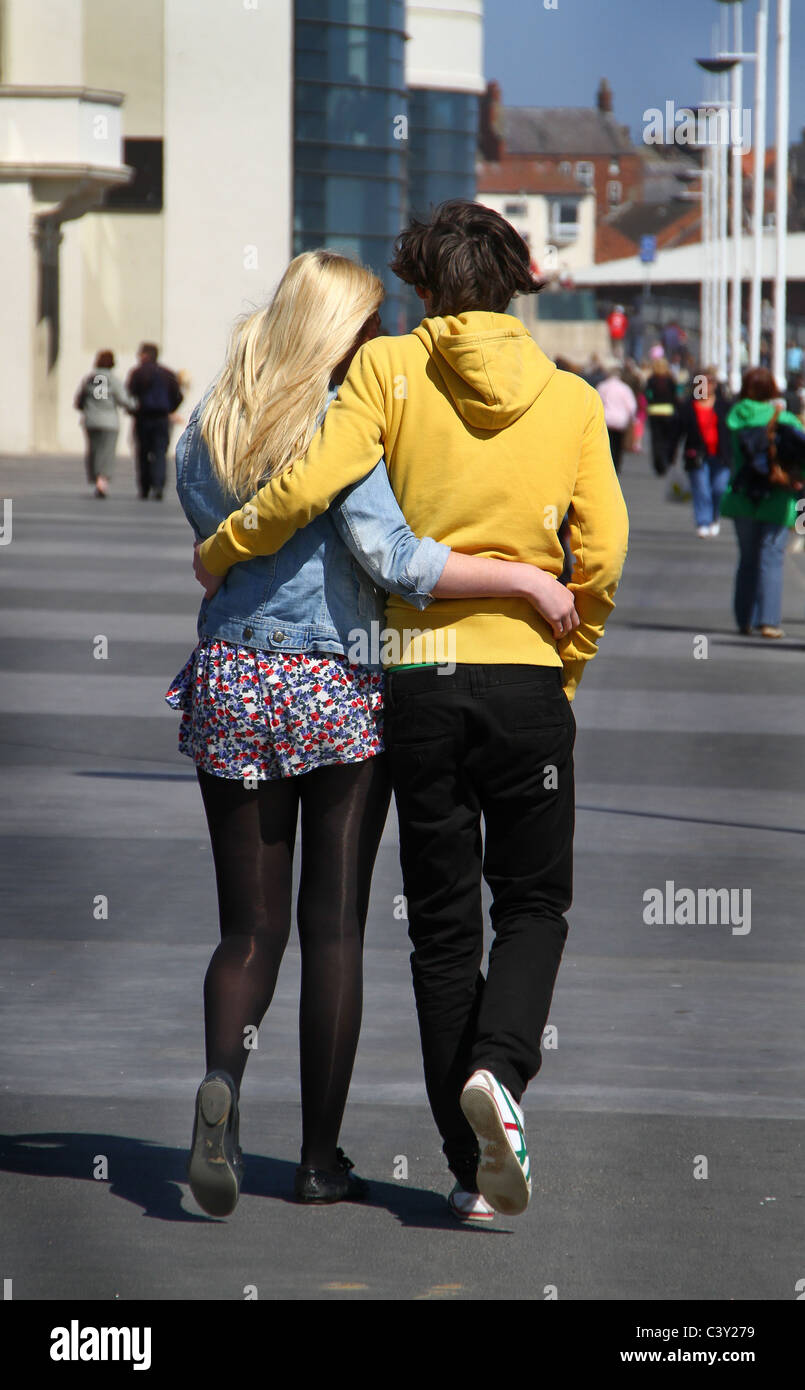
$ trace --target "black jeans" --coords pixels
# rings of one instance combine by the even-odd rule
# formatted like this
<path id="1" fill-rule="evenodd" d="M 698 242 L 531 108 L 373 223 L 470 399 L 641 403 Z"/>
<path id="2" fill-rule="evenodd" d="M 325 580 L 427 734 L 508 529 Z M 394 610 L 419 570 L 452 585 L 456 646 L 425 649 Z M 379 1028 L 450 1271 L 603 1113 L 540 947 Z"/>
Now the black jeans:
<path id="1" fill-rule="evenodd" d="M 170 424 L 167 416 L 137 416 L 135 424 L 138 484 L 140 495 L 146 497 L 150 489 L 160 493 L 164 490 L 166 475 L 166 458 L 170 436 Z"/>
<path id="2" fill-rule="evenodd" d="M 541 1065 L 540 1043 L 568 930 L 564 915 L 572 900 L 575 720 L 557 669 L 523 665 L 458 665 L 452 675 L 431 667 L 388 673 L 386 684 L 386 737 L 399 820 L 401 861 L 413 950 L 411 961 L 428 1096 L 450 1166 L 459 1178 L 478 1142 L 459 1106 L 460 1091 L 473 1070 L 487 1068 L 518 1099 Z M 492 892 L 491 922 L 495 933 L 485 980 L 481 971 L 483 951 L 482 873 Z"/>
<path id="3" fill-rule="evenodd" d="M 650 416 L 650 426 L 653 469 L 658 476 L 663 476 L 670 468 L 673 462 L 678 431 L 678 427 L 674 416 Z"/>
<path id="4" fill-rule="evenodd" d="M 611 452 L 616 473 L 620 472 L 626 430 L 608 427 L 609 440 Z"/>

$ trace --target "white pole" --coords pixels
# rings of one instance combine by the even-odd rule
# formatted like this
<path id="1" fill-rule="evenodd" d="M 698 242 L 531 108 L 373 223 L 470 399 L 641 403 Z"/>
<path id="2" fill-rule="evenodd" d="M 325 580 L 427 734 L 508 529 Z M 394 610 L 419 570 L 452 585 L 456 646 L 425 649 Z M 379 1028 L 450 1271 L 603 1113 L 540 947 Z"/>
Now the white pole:
<path id="1" fill-rule="evenodd" d="M 778 0 L 777 19 L 777 101 L 776 124 L 776 265 L 774 311 L 774 348 L 772 364 L 778 388 L 783 389 L 785 382 L 787 249 L 788 191 L 789 63 L 790 37 L 790 0 Z"/>
<path id="2" fill-rule="evenodd" d="M 732 266 L 730 353 L 730 387 L 733 395 L 738 395 L 741 385 L 740 357 L 742 312 L 742 233 L 743 211 L 743 148 L 741 142 L 743 91 L 743 63 L 739 60 L 732 70 L 732 109 L 730 113 L 730 136 L 732 159 Z M 734 53 L 740 55 L 743 51 L 742 2 L 734 6 Z"/>
<path id="3" fill-rule="evenodd" d="M 728 302 L 727 297 L 728 275 L 728 141 L 724 137 L 723 120 L 719 121 L 719 141 L 717 151 L 719 167 L 719 252 L 718 295 L 718 362 L 720 379 L 726 382 L 728 377 Z M 728 113 L 726 90 L 728 80 L 721 78 L 722 116 Z"/>
<path id="4" fill-rule="evenodd" d="M 717 291 L 718 299 L 717 322 L 717 360 L 720 379 L 726 383 L 728 374 L 727 361 L 727 286 L 728 266 L 727 243 L 728 181 L 727 140 L 724 136 L 722 115 L 727 114 L 729 88 L 728 77 L 724 74 L 719 77 L 719 100 L 721 108 L 717 124 L 718 136 L 717 152 L 719 189 L 718 202 L 718 270 Z M 725 7 L 720 16 L 720 31 L 719 52 L 726 52 L 728 48 L 728 17 Z"/>
<path id="5" fill-rule="evenodd" d="M 762 290 L 763 272 L 763 232 L 765 201 L 766 123 L 768 25 L 768 0 L 759 0 L 756 27 L 756 72 L 753 128 L 754 150 L 753 229 L 753 265 L 751 291 L 749 357 L 749 365 L 758 366 L 760 358 Z"/>
<path id="6" fill-rule="evenodd" d="M 712 223 L 711 212 L 712 178 L 710 166 L 711 158 L 710 150 L 705 148 L 701 185 L 703 271 L 701 301 L 702 309 L 701 336 L 700 365 L 712 364 L 712 294 L 713 286 L 712 263 Z"/>

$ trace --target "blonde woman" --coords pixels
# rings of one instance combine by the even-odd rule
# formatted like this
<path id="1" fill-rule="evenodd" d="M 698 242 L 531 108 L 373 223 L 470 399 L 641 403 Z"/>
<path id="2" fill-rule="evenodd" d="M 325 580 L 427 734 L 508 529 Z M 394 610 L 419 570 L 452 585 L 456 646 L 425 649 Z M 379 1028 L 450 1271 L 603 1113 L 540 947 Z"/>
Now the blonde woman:
<path id="1" fill-rule="evenodd" d="M 361 1022 L 363 937 L 373 866 L 388 807 L 389 781 L 383 742 L 383 676 L 379 665 L 358 665 L 348 658 L 357 634 L 380 631 L 387 588 L 410 603 L 413 622 L 434 597 L 517 595 L 530 599 L 558 633 L 572 631 L 578 621 L 569 591 L 535 566 L 460 555 L 429 538 L 418 540 L 404 522 L 379 455 L 375 470 L 275 554 L 235 566 L 220 589 L 201 605 L 198 646 L 165 698 L 182 712 L 179 747 L 194 759 L 208 822 L 217 879 L 221 937 L 206 974 L 204 993 L 207 1073 L 198 1090 L 188 1178 L 201 1208 L 220 1217 L 235 1209 L 243 1171 L 238 1139 L 240 1084 L 252 1039 L 270 1003 L 291 924 L 293 847 L 301 808 L 302 864 L 296 908 L 302 959 L 300 1015 L 302 1146 L 294 1193 L 301 1203 L 363 1199 L 368 1189 L 337 1144 Z M 238 324 L 219 380 L 194 410 L 176 449 L 177 492 L 198 540 L 210 536 L 228 513 L 305 452 L 359 344 L 377 335 L 383 287 L 374 274 L 338 254 L 314 250 L 292 261 L 270 304 Z M 455 1215 L 474 1219 L 491 1214 L 477 1193 L 462 1192 L 453 1197 Z"/>

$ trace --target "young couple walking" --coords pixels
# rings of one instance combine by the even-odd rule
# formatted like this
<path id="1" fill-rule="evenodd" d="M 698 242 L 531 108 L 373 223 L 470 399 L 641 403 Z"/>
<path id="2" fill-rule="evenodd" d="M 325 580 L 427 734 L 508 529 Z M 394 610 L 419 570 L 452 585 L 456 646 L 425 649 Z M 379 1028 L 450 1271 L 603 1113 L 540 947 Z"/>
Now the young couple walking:
<path id="1" fill-rule="evenodd" d="M 196 408 L 177 447 L 178 494 L 197 537 L 195 570 L 206 592 L 199 619 L 199 644 L 167 697 L 181 711 L 180 747 L 195 759 L 213 847 L 222 934 L 204 981 L 207 1073 L 198 1090 L 188 1175 L 192 1191 L 205 1212 L 226 1216 L 237 1203 L 242 1171 L 238 1126 L 245 1035 L 258 1026 L 271 1000 L 291 921 L 293 852 L 300 807 L 302 852 L 297 911 L 302 961 L 300 1020 L 302 1146 L 294 1193 L 300 1202 L 354 1201 L 369 1191 L 338 1143 L 361 1022 L 363 938 L 374 862 L 393 785 L 427 1092 L 455 1185 L 448 1201 L 455 1217 L 476 1222 L 525 1210 L 532 1187 L 520 1099 L 540 1065 L 540 1045 L 567 931 L 574 821 L 572 696 L 603 631 L 626 554 L 627 520 L 599 397 L 580 377 L 557 370 L 507 307 L 515 294 L 534 292 L 527 247 L 506 220 L 477 204 L 451 201 L 402 231 L 392 267 L 424 301 L 426 316 L 412 334 L 378 337 L 382 285 L 371 272 L 330 251 L 307 252 L 292 261 L 269 306 L 249 316 L 235 331 L 224 371 Z M 357 635 L 375 622 L 394 634 L 395 664 L 384 671 L 346 659 Z M 494 938 L 484 979 L 481 875 L 491 887 Z M 568 512 L 576 566 L 569 588 L 559 583 L 565 556 L 556 532 Z M 415 640 L 424 625 L 452 662 L 442 670 Z"/>

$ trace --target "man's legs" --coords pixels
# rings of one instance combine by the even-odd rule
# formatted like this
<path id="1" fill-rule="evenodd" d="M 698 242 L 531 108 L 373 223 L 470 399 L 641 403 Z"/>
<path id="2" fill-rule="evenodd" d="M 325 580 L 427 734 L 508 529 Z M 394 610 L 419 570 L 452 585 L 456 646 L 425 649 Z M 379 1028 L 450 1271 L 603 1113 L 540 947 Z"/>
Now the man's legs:
<path id="1" fill-rule="evenodd" d="M 401 862 L 413 951 L 411 961 L 428 1096 L 449 1165 L 463 1187 L 474 1191 L 478 1143 L 459 1106 L 459 1096 L 467 1076 L 482 989 L 483 924 L 480 893 L 481 865 L 480 805 L 470 779 L 466 775 L 464 737 L 470 693 L 466 666 L 449 675 L 438 675 L 434 667 L 388 675 L 386 731 L 399 824 Z"/>
<path id="2" fill-rule="evenodd" d="M 489 1070 L 517 1101 L 541 1065 L 540 1045 L 568 930 L 564 915 L 572 900 L 572 856 L 575 802 L 573 756 L 575 721 L 556 670 L 523 667 L 521 677 L 488 687 L 485 697 L 486 742 L 472 751 L 468 759 L 480 791 L 485 825 L 484 875 L 494 895 L 490 919 L 495 933 L 468 1071 Z M 494 666 L 487 668 L 490 681 L 498 680 Z"/>
<path id="3" fill-rule="evenodd" d="M 135 421 L 134 434 L 135 432 L 136 462 L 138 490 L 140 498 L 147 498 L 151 483 L 149 453 L 150 443 L 149 438 L 148 421 L 139 417 Z"/>

